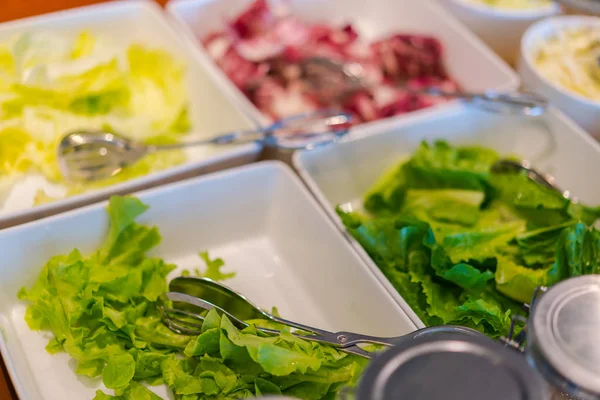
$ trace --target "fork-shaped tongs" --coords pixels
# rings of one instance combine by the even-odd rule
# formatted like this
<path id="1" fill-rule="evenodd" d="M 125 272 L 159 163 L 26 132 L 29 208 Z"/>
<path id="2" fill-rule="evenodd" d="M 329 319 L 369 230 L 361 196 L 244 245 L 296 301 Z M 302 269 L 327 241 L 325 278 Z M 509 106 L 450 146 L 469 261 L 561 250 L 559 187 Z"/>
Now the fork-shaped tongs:
<path id="1" fill-rule="evenodd" d="M 339 332 L 332 332 L 291 321 L 268 313 L 255 305 L 239 293 L 221 284 L 206 278 L 179 277 L 172 280 L 169 286 L 170 292 L 163 294 L 159 307 L 162 319 L 166 326 L 177 333 L 189 335 L 200 335 L 205 313 L 214 308 L 221 314 L 226 315 L 236 327 L 242 329 L 250 325 L 243 321 L 260 319 L 269 320 L 302 331 L 302 333 L 291 332 L 296 336 L 305 340 L 314 341 L 331 345 L 342 351 L 368 358 L 374 354 L 361 348 L 358 344 L 374 344 L 388 346 L 394 346 L 400 338 L 415 338 L 440 332 L 457 331 L 470 334 L 481 334 L 471 329 L 455 326 L 442 326 L 425 328 L 400 337 L 387 338 L 364 335 L 345 331 Z M 266 334 L 280 334 L 278 330 L 257 327 L 258 330 Z"/>

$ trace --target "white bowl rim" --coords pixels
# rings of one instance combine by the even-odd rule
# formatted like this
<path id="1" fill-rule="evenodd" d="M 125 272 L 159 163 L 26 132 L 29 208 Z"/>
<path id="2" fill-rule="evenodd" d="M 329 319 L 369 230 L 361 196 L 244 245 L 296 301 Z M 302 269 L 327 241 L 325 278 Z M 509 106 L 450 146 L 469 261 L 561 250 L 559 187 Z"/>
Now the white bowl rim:
<path id="1" fill-rule="evenodd" d="M 562 10 L 559 4 L 553 1 L 548 5 L 542 7 L 521 9 L 500 8 L 468 0 L 446 0 L 472 12 L 479 14 L 480 16 L 519 20 L 538 19 L 557 14 Z"/>
<path id="2" fill-rule="evenodd" d="M 535 75 L 539 79 L 547 86 L 572 100 L 591 106 L 600 108 L 600 100 L 594 100 L 574 92 L 568 90 L 543 76 L 533 62 L 534 49 L 527 48 L 526 44 L 535 40 L 540 42 L 542 39 L 539 31 L 548 26 L 563 24 L 575 25 L 578 21 L 580 26 L 592 26 L 600 28 L 600 17 L 596 16 L 568 15 L 563 15 L 546 18 L 531 25 L 526 31 L 522 37 L 520 45 L 521 49 L 521 60 Z M 554 31 L 561 28 L 556 25 Z"/>

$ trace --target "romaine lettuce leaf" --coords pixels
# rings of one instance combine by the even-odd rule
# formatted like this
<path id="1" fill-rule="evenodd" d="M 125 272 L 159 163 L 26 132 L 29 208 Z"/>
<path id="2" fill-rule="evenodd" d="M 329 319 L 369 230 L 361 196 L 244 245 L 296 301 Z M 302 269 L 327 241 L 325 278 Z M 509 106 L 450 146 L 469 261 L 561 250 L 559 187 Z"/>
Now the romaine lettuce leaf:
<path id="1" fill-rule="evenodd" d="M 479 217 L 480 208 L 484 200 L 484 193 L 480 191 L 448 189 L 429 190 L 417 189 L 408 189 L 406 193 L 404 208 L 420 219 L 426 221 L 458 224 L 468 226 L 472 226 L 478 221 Z"/>
<path id="2" fill-rule="evenodd" d="M 491 166 L 498 158 L 496 153 L 488 149 L 477 147 L 471 147 L 453 148 L 443 141 L 435 141 L 433 145 L 423 142 L 410 159 L 391 170 L 382 177 L 367 194 L 365 198 L 365 210 L 381 215 L 385 212 L 398 212 L 404 205 L 407 189 L 453 189 L 486 193 L 490 192 L 489 179 Z"/>
<path id="3" fill-rule="evenodd" d="M 589 227 L 582 223 L 578 223 L 570 227 L 564 229 L 561 233 L 556 252 L 555 268 L 553 270 L 553 279 L 557 281 L 569 276 L 578 276 L 586 274 L 596 274 L 600 273 L 600 232 L 593 227 Z"/>
<path id="4" fill-rule="evenodd" d="M 442 141 L 435 141 L 432 146 L 425 142 L 417 149 L 410 160 L 406 163 L 405 168 L 407 187 L 416 188 L 445 188 L 483 191 L 487 190 L 491 165 L 498 159 L 498 155 L 492 150 L 480 147 L 453 147 Z"/>
<path id="5" fill-rule="evenodd" d="M 345 212 L 338 208 L 337 212 L 350 234 L 360 243 L 382 272 L 426 325 L 454 323 L 473 327 L 493 337 L 507 334 L 512 314 L 521 312 L 517 302 L 528 303 L 537 286 L 553 284 L 568 277 L 598 272 L 600 267 L 599 233 L 593 226 L 600 214 L 600 208 L 571 203 L 560 194 L 536 183 L 523 174 L 492 172 L 492 166 L 500 158 L 494 151 L 476 147 L 453 147 L 441 141 L 430 144 L 422 143 L 412 156 L 384 174 L 366 194 L 363 207 L 370 213 Z"/>

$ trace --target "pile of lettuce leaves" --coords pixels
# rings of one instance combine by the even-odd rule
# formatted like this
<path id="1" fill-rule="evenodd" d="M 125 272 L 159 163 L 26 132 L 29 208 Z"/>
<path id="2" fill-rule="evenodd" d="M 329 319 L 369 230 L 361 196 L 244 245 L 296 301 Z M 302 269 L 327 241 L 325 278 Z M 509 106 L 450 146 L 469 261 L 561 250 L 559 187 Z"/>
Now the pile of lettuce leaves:
<path id="1" fill-rule="evenodd" d="M 24 319 L 32 330 L 50 330 L 53 336 L 46 348 L 49 353 L 65 352 L 76 361 L 76 373 L 93 378 L 101 378 L 105 387 L 114 390 L 114 397 L 98 390 L 95 399 L 153 400 L 161 398 L 147 387 L 166 384 L 172 391 L 175 399 L 187 400 L 206 399 L 232 399 L 271 394 L 281 394 L 302 399 L 332 399 L 342 386 L 355 384 L 367 360 L 343 353 L 331 347 L 303 340 L 282 329 L 280 336 L 267 336 L 257 331 L 256 326 L 283 328 L 264 321 L 249 321 L 250 327 L 240 331 L 225 317 L 211 311 L 205 318 L 201 334 L 197 337 L 175 334 L 161 323 L 157 307 L 159 296 L 167 290 L 167 275 L 177 267 L 157 257 L 149 257 L 146 253 L 160 243 L 161 237 L 157 228 L 139 224 L 135 221 L 148 207 L 134 197 L 112 197 L 108 207 L 110 226 L 103 244 L 92 254 L 84 256 L 77 250 L 50 258 L 31 288 L 21 288 L 18 298 L 29 303 Z M 215 279 L 224 279 L 232 275 L 219 272 L 223 264 L 221 259 L 210 260 L 205 252 L 200 254 L 207 264 L 206 276 Z"/>
<path id="2" fill-rule="evenodd" d="M 537 286 L 549 286 L 569 277 L 600 273 L 600 232 L 593 226 L 600 215 L 600 209 L 572 203 L 559 193 L 534 182 L 523 171 L 491 168 L 501 158 L 494 150 L 478 147 L 453 147 L 443 140 L 430 144 L 423 142 L 410 158 L 386 173 L 364 197 L 364 212 L 346 212 L 339 207 L 337 211 L 347 229 L 364 248 L 389 281 L 426 325 L 455 324 L 472 327 L 494 338 L 508 333 L 513 313 L 523 313 L 522 304 L 530 302 Z"/>
<path id="3" fill-rule="evenodd" d="M 40 175 L 52 183 L 68 184 L 61 179 L 56 158 L 56 149 L 61 138 L 69 132 L 84 129 L 95 129 L 113 132 L 147 143 L 172 143 L 190 129 L 188 114 L 188 97 L 185 86 L 185 66 L 166 51 L 134 43 L 123 43 L 85 31 L 75 34 L 44 31 L 33 31 L 13 35 L 0 42 L 0 161 L 0 188 L 3 182 L 14 183 L 29 173 Z M 92 184 L 67 186 L 67 195 L 81 192 L 94 187 L 109 185 L 177 164 L 185 160 L 183 152 L 168 152 L 147 157 L 117 176 Z M 37 203 L 52 200 L 43 192 L 38 194 Z"/>

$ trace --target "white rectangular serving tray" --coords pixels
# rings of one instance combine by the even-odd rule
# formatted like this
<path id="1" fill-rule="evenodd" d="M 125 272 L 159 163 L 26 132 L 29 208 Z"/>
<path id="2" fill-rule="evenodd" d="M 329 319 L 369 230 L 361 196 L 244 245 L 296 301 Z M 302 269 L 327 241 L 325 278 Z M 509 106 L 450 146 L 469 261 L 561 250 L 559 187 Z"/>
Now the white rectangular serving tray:
<path id="1" fill-rule="evenodd" d="M 184 40 L 177 27 L 170 23 L 159 6 L 154 1 L 136 0 L 112 2 L 73 9 L 0 24 L 0 40 L 16 33 L 30 31 L 53 31 L 75 35 L 81 30 L 87 30 L 96 35 L 128 44 L 134 42 L 167 50 L 186 65 L 186 86 L 190 103 L 190 117 L 193 132 L 202 138 L 220 132 L 257 126 L 246 116 L 236 108 L 234 103 L 214 81 L 212 76 L 204 67 L 202 58 L 197 56 L 197 51 Z M 115 185 L 39 206 L 33 206 L 33 200 L 37 189 L 47 185 L 40 176 L 32 176 L 0 193 L 0 229 L 107 198 L 110 194 L 130 192 L 187 176 L 243 164 L 256 160 L 260 150 L 257 144 L 239 146 L 211 147 L 197 147 L 186 150 L 188 161 L 181 165 Z"/>
<path id="2" fill-rule="evenodd" d="M 347 330 L 382 336 L 396 336 L 412 332 L 416 327 L 353 250 L 292 170 L 282 163 L 271 161 L 238 168 L 142 192 L 136 195 L 151 207 L 138 221 L 159 227 L 163 241 L 152 253 L 180 266 L 170 277 L 178 276 L 183 268 L 205 267 L 197 255 L 198 251 L 209 250 L 211 257 L 222 257 L 226 265 L 223 271 L 238 273 L 233 279 L 224 282 L 267 310 L 276 305 L 282 316 L 318 327 L 333 330 Z M 47 332 L 30 331 L 23 319 L 26 305 L 15 298 L 20 286 L 32 284 L 48 258 L 77 248 L 84 253 L 90 253 L 99 246 L 107 230 L 106 202 L 0 231 L 0 277 L 0 350 L 21 400 L 36 400 L 93 399 L 96 388 L 102 388 L 101 382 L 76 376 L 66 353 L 50 355 L 44 349 L 50 336 Z M 165 398 L 166 391 L 157 392 Z"/>
<path id="3" fill-rule="evenodd" d="M 513 70 L 472 33 L 436 3 L 429 0 L 382 0 L 366 2 L 362 0 L 271 0 L 272 3 L 282 3 L 289 7 L 292 13 L 307 21 L 317 21 L 333 24 L 352 23 L 359 30 L 361 37 L 371 40 L 396 32 L 403 32 L 432 35 L 442 41 L 446 52 L 445 58 L 450 76 L 454 77 L 463 89 L 470 91 L 481 91 L 489 89 L 506 90 L 513 90 L 519 87 L 520 79 Z M 241 108 L 253 119 L 266 124 L 270 121 L 269 117 L 261 113 L 229 79 L 213 61 L 198 39 L 226 26 L 226 21 L 230 20 L 250 4 L 252 0 L 172 0 L 167 3 L 167 11 L 181 27 L 189 42 L 197 48 L 217 79 L 221 87 L 236 98 Z M 448 105 L 440 105 L 432 109 L 444 109 Z M 399 115 L 390 119 L 402 119 L 406 115 Z M 420 110 L 412 114 L 427 112 L 427 110 Z M 369 125 L 377 122 L 372 122 L 363 125 Z"/>
<path id="4" fill-rule="evenodd" d="M 554 176 L 558 185 L 565 190 L 569 190 L 583 202 L 593 205 L 600 204 L 600 188 L 593 174 L 600 172 L 600 144 L 593 139 L 559 111 L 551 107 L 542 118 L 528 118 L 493 114 L 471 108 L 461 107 L 433 117 L 416 116 L 406 119 L 401 123 L 381 123 L 375 128 L 354 130 L 348 140 L 336 146 L 330 146 L 307 152 L 296 153 L 293 158 L 293 165 L 331 218 L 351 242 L 356 251 L 396 300 L 406 311 L 418 327 L 425 326 L 392 286 L 357 241 L 348 234 L 335 211 L 336 205 L 342 205 L 347 209 L 361 209 L 364 194 L 382 174 L 414 151 L 422 140 L 444 139 L 455 145 L 480 145 L 492 148 L 503 154 L 515 154 L 529 161 L 538 169 Z"/>

